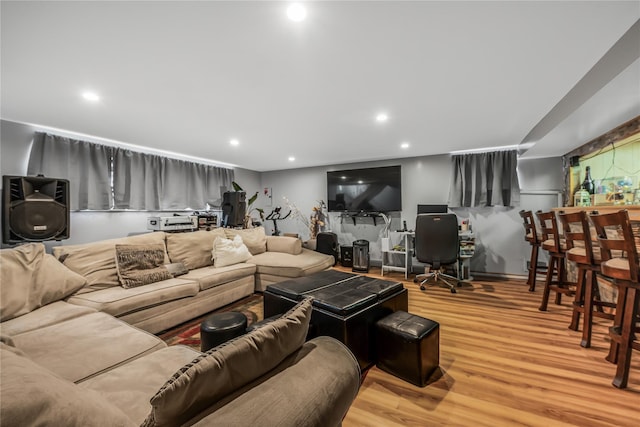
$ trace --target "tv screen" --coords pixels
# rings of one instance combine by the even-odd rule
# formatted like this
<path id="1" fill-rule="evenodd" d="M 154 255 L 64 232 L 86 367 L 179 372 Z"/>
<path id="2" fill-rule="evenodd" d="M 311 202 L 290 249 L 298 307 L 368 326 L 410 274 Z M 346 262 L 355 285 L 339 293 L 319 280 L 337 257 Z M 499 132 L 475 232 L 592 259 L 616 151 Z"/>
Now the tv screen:
<path id="1" fill-rule="evenodd" d="M 389 212 L 402 210 L 401 191 L 401 166 L 395 166 L 335 171 L 327 172 L 328 210 L 334 212 Z"/>

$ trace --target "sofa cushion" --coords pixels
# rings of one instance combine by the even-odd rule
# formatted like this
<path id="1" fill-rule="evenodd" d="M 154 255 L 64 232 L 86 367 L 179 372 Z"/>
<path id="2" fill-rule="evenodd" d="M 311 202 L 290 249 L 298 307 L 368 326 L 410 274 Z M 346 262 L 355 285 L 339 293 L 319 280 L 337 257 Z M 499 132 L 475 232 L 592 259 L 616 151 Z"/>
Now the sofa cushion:
<path id="1" fill-rule="evenodd" d="M 302 346 L 306 337 L 312 309 L 311 300 L 307 299 L 301 302 L 280 318 L 249 333 L 215 348 L 182 367 L 172 377 L 151 399 L 152 410 L 143 426 L 178 425 L 189 420 L 202 410 L 220 399 L 261 376 L 275 367 L 289 355 Z"/>
<path id="2" fill-rule="evenodd" d="M 205 290 L 245 277 L 254 275 L 257 267 L 253 264 L 245 263 L 238 263 L 232 265 L 218 268 L 216 267 L 206 267 L 193 270 L 181 277 L 182 279 L 197 281 L 201 290 Z"/>
<path id="3" fill-rule="evenodd" d="M 199 286 L 197 282 L 180 278 L 172 278 L 167 280 L 133 288 L 113 287 L 76 295 L 69 298 L 68 302 L 92 308 L 116 316 L 158 305 L 171 301 L 194 296 L 199 292 Z"/>
<path id="4" fill-rule="evenodd" d="M 0 328 L 3 334 L 14 335 L 26 332 L 74 318 L 87 314 L 97 312 L 92 308 L 79 306 L 74 304 L 70 304 L 64 301 L 58 301 L 39 308 L 26 314 L 1 323 Z"/>
<path id="5" fill-rule="evenodd" d="M 164 244 L 165 232 L 154 232 L 124 238 L 107 240 L 91 243 L 75 245 L 53 247 L 53 254 L 66 266 L 87 279 L 87 287 L 94 289 L 101 289 L 114 286 L 120 286 L 116 268 L 115 249 L 115 244 Z M 170 263 L 169 258 L 165 255 L 165 263 Z"/>
<path id="6" fill-rule="evenodd" d="M 169 279 L 173 277 L 164 264 L 165 256 L 165 248 L 164 244 L 141 245 L 130 245 L 116 244 L 116 265 L 118 277 L 121 284 L 124 288 L 131 288 L 141 286 L 160 281 Z"/>
<path id="7" fill-rule="evenodd" d="M 252 257 L 248 262 L 255 264 L 257 266 L 256 273 L 266 274 L 284 277 L 299 277 L 308 275 L 334 266 L 334 260 L 333 256 L 324 254 L 306 249 L 302 249 L 302 251 L 299 255 L 295 255 L 279 252 L 266 252 Z"/>
<path id="8" fill-rule="evenodd" d="M 252 256 L 240 237 L 237 235 L 231 239 L 229 239 L 218 237 L 213 242 L 212 256 L 214 260 L 214 267 L 219 268 L 247 261 Z"/>
<path id="9" fill-rule="evenodd" d="M 0 360 L 2 367 L 0 374 L 2 387 L 0 389 L 0 413 L 2 413 L 2 424 L 8 426 L 40 425 L 45 426 L 133 426 L 137 425 L 116 406 L 107 401 L 94 391 L 81 388 L 74 384 L 58 377 L 27 358 L 6 349 L 4 344 L 0 344 Z"/>
<path id="10" fill-rule="evenodd" d="M 5 249 L 0 251 L 0 281 L 2 285 L 0 289 L 0 321 L 5 321 L 28 313 L 37 308 L 65 298 L 84 286 L 86 282 L 84 278 L 65 267 L 52 256 L 45 253 L 44 245 L 40 243 L 29 243 L 13 249 Z"/>
<path id="11" fill-rule="evenodd" d="M 277 252 L 288 253 L 293 255 L 297 255 L 302 253 L 302 241 L 298 238 L 283 236 L 267 236 L 267 251 L 273 252 Z"/>
<path id="12" fill-rule="evenodd" d="M 75 383 L 159 349 L 166 347 L 163 341 L 153 335 L 133 327 L 109 315 L 102 313 L 93 313 L 17 335 L 12 337 L 15 346 L 24 352 L 30 359 L 65 379 Z"/>
<path id="13" fill-rule="evenodd" d="M 182 262 L 187 268 L 191 270 L 212 265 L 213 263 L 211 255 L 211 251 L 215 237 L 227 237 L 223 228 L 217 228 L 210 231 L 200 230 L 193 232 L 171 233 L 166 233 L 166 242 L 168 254 L 172 262 Z"/>
<path id="14" fill-rule="evenodd" d="M 142 423 L 151 410 L 150 399 L 167 380 L 174 373 L 180 368 L 198 357 L 201 353 L 185 346 L 178 345 L 165 348 L 159 350 L 82 382 L 78 385 L 98 392 L 108 400 L 119 408 L 138 425 Z"/>
<path id="15" fill-rule="evenodd" d="M 237 235 L 239 235 L 243 242 L 247 247 L 252 255 L 260 254 L 267 250 L 266 245 L 267 240 L 264 228 L 262 226 L 249 229 L 224 229 L 227 238 L 233 239 Z"/>

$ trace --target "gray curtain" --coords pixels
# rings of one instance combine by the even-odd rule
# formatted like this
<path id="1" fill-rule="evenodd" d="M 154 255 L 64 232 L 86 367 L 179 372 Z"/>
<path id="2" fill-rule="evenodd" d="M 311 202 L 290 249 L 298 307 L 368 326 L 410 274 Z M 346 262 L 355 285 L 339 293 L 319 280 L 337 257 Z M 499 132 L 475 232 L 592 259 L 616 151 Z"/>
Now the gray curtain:
<path id="1" fill-rule="evenodd" d="M 156 211 L 165 210 L 204 209 L 208 202 L 219 200 L 221 196 L 220 189 L 230 187 L 234 177 L 234 170 L 136 152 L 126 149 L 101 145 L 43 133 L 36 133 L 29 160 L 28 175 L 42 174 L 47 177 L 68 179 L 70 183 L 71 210 L 96 210 L 123 209 Z"/>
<path id="2" fill-rule="evenodd" d="M 510 151 L 499 151 L 458 155 L 452 156 L 452 175 L 450 187 L 449 206 L 454 207 L 514 206 L 518 206 L 520 202 L 520 191 L 517 173 L 517 153 L 514 149 Z"/>
<path id="3" fill-rule="evenodd" d="M 234 170 L 197 163 L 130 151 L 125 149 L 117 148 L 114 152 L 114 196 L 116 209 L 155 210 L 180 210 L 189 209 L 200 210 L 206 208 L 206 203 L 220 198 L 220 186 L 229 187 L 234 176 Z"/>
<path id="4" fill-rule="evenodd" d="M 207 183 L 207 165 L 200 164 L 174 159 L 165 158 L 160 176 L 162 192 L 161 207 L 163 210 L 190 209 L 200 209 L 204 208 L 206 203 L 205 196 L 205 191 Z"/>
<path id="5" fill-rule="evenodd" d="M 114 209 L 148 210 L 161 210 L 162 189 L 159 177 L 163 168 L 164 157 L 131 151 L 117 147 L 114 151 L 113 185 L 114 189 Z"/>
<path id="6" fill-rule="evenodd" d="M 41 174 L 47 177 L 68 179 L 70 183 L 70 209 L 75 210 L 89 209 L 94 210 L 105 210 L 111 208 L 111 169 L 112 147 L 104 146 L 44 133 L 36 132 L 28 164 L 27 175 L 34 175 Z"/>

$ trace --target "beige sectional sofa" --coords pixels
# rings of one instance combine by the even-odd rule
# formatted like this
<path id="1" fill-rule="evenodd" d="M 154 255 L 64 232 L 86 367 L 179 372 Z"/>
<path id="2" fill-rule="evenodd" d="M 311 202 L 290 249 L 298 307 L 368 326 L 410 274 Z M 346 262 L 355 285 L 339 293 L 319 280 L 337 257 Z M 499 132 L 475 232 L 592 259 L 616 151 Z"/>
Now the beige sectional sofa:
<path id="1" fill-rule="evenodd" d="M 304 301 L 280 318 L 206 353 L 182 346 L 169 347 L 152 333 L 182 322 L 254 292 L 255 278 L 262 267 L 270 279 L 292 277 L 328 267 L 314 253 L 296 269 L 266 263 L 270 252 L 291 256 L 305 256 L 298 243 L 282 238 L 260 237 L 261 231 L 246 232 L 247 247 L 264 239 L 264 252 L 255 254 L 245 262 L 222 267 L 210 266 L 211 245 L 205 250 L 210 238 L 220 231 L 175 234 L 155 233 L 89 244 L 56 247 L 53 256 L 45 253 L 43 244 L 30 244 L 0 251 L 1 282 L 0 287 L 0 424 L 4 426 L 45 425 L 86 426 L 155 425 L 221 425 L 320 426 L 340 424 L 359 388 L 359 367 L 351 352 L 341 343 L 329 337 L 320 337 L 305 343 L 311 309 L 310 301 Z M 118 285 L 118 270 L 114 261 L 116 244 L 150 246 L 160 243 L 167 248 L 165 262 L 180 262 L 190 271 L 178 277 L 130 288 Z"/>
<path id="2" fill-rule="evenodd" d="M 152 333 L 157 333 L 250 295 L 256 291 L 263 291 L 268 284 L 311 274 L 331 267 L 334 263 L 333 257 L 303 248 L 299 239 L 281 236 L 267 236 L 261 227 L 247 230 L 218 229 L 185 233 L 171 233 L 157 232 L 87 244 L 54 247 L 53 254 L 67 267 L 87 279 L 87 284 L 78 292 L 68 299 L 69 303 L 90 307 L 114 316 L 130 324 Z M 139 287 L 123 288 L 119 280 L 116 264 L 116 245 L 155 245 L 161 244 L 166 248 L 165 263 L 181 263 L 189 270 L 187 274 Z M 217 268 L 212 259 L 212 247 L 216 237 L 229 238 L 239 235 L 252 255 L 247 261 Z"/>

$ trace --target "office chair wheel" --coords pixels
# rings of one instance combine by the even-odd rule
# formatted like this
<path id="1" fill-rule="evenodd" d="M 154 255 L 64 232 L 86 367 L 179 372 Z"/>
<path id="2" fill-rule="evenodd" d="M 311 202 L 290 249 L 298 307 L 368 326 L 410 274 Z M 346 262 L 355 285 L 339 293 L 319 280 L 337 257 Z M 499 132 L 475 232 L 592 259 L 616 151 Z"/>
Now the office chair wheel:
<path id="1" fill-rule="evenodd" d="M 415 283 L 418 283 L 418 281 L 417 277 L 413 279 L 414 284 Z"/>
<path id="2" fill-rule="evenodd" d="M 424 291 L 425 289 L 426 291 L 426 287 L 423 285 L 421 285 L 420 288 L 420 290 Z"/>
<path id="3" fill-rule="evenodd" d="M 451 288 L 451 293 L 456 294 L 454 293 L 458 293 L 457 292 L 455 288 Z"/>

